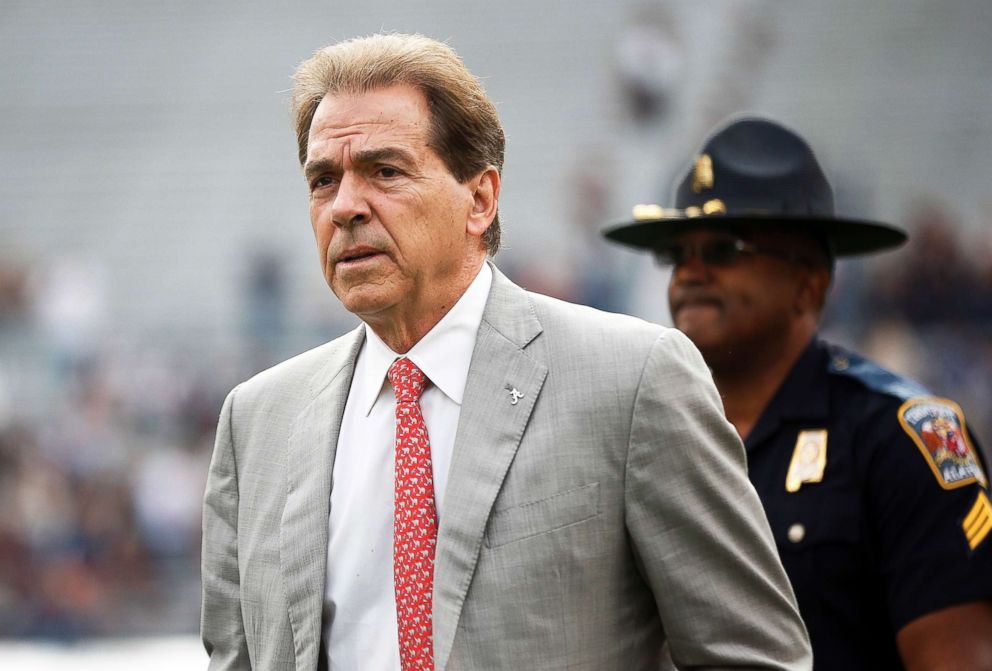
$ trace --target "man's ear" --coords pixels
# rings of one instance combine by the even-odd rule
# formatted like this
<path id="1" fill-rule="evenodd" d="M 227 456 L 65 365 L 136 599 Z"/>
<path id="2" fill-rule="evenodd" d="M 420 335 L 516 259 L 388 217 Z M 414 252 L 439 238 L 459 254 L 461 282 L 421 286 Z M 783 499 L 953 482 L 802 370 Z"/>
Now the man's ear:
<path id="1" fill-rule="evenodd" d="M 832 277 L 829 269 L 816 267 L 807 269 L 803 272 L 796 303 L 797 312 L 801 313 L 812 312 L 819 315 L 824 308 Z"/>
<path id="2" fill-rule="evenodd" d="M 501 185 L 500 174 L 494 166 L 489 166 L 469 181 L 472 192 L 473 200 L 467 223 L 467 232 L 471 235 L 481 238 L 491 224 L 496 215 Z"/>

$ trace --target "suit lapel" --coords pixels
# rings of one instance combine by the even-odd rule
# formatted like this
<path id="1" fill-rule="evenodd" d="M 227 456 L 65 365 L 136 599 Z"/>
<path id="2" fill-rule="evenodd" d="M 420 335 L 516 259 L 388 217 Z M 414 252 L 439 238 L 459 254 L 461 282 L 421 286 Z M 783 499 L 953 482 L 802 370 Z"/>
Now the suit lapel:
<path id="1" fill-rule="evenodd" d="M 296 418 L 287 446 L 286 473 L 287 496 L 281 524 L 281 566 L 297 660 L 297 668 L 316 668 L 321 632 L 321 613 L 325 581 L 328 535 L 328 521 L 332 471 L 338 436 L 357 356 L 364 339 L 364 328 L 360 327 L 347 336 L 342 346 L 335 349 L 326 363 L 312 378 L 310 384 L 311 401 Z"/>
<path id="2" fill-rule="evenodd" d="M 437 669 L 443 669 L 450 654 L 461 609 L 477 563 L 485 529 L 495 500 L 518 447 L 547 373 L 547 368 L 526 354 L 523 349 L 542 331 L 529 297 L 494 268 L 493 284 L 477 338 L 462 404 L 439 530 L 433 604 L 435 661 Z"/>

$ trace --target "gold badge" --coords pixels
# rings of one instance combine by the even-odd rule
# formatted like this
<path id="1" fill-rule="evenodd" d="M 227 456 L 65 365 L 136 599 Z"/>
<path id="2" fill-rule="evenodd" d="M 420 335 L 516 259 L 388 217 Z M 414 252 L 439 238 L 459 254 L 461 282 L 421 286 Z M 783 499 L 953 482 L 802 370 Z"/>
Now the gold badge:
<path id="1" fill-rule="evenodd" d="M 984 490 L 980 490 L 973 506 L 962 522 L 962 527 L 971 550 L 973 550 L 984 541 L 992 529 L 992 506 Z"/>
<path id="2" fill-rule="evenodd" d="M 712 160 L 709 155 L 704 153 L 697 157 L 694 168 L 692 188 L 695 193 L 699 193 L 703 190 L 712 188 L 714 184 L 714 178 Z"/>
<path id="3" fill-rule="evenodd" d="M 637 221 L 653 220 L 665 218 L 666 214 L 665 209 L 656 204 L 638 204 L 633 207 L 632 214 L 633 218 Z"/>
<path id="4" fill-rule="evenodd" d="M 798 436 L 786 478 L 786 490 L 792 493 L 797 492 L 804 483 L 821 483 L 826 464 L 827 448 L 827 429 L 801 431 Z"/>
<path id="5" fill-rule="evenodd" d="M 712 199 L 703 204 L 702 208 L 702 212 L 707 215 L 726 214 L 726 207 L 723 201 L 719 199 Z"/>

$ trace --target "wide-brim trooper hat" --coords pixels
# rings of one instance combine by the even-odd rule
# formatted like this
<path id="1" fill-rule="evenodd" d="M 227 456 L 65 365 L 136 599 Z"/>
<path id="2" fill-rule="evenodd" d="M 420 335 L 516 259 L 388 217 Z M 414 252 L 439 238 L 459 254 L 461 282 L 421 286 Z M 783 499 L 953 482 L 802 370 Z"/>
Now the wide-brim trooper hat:
<path id="1" fill-rule="evenodd" d="M 798 134 L 770 120 L 754 117 L 735 120 L 718 131 L 707 140 L 688 173 L 677 187 L 673 210 L 654 205 L 635 205 L 632 221 L 609 227 L 602 232 L 607 239 L 638 248 L 654 249 L 689 231 L 722 228 L 734 230 L 784 230 L 808 234 L 824 242 L 833 256 L 847 256 L 871 253 L 899 246 L 907 240 L 907 234 L 896 227 L 878 222 L 835 217 L 833 191 L 811 148 Z"/>

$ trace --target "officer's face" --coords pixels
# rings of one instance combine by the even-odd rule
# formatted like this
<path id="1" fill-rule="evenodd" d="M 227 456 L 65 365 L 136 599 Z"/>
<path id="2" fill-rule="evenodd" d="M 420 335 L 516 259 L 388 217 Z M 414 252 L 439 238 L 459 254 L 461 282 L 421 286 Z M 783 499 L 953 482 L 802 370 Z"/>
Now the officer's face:
<path id="1" fill-rule="evenodd" d="M 693 231 L 680 237 L 673 246 L 660 251 L 659 257 L 674 263 L 668 294 L 673 321 L 699 348 L 707 362 L 716 372 L 744 363 L 758 352 L 774 351 L 777 344 L 785 344 L 797 328 L 800 321 L 811 319 L 810 310 L 818 313 L 819 303 L 810 300 L 809 277 L 815 271 L 801 261 L 810 246 L 791 236 L 769 232 L 752 234 L 745 240 L 726 231 Z"/>

